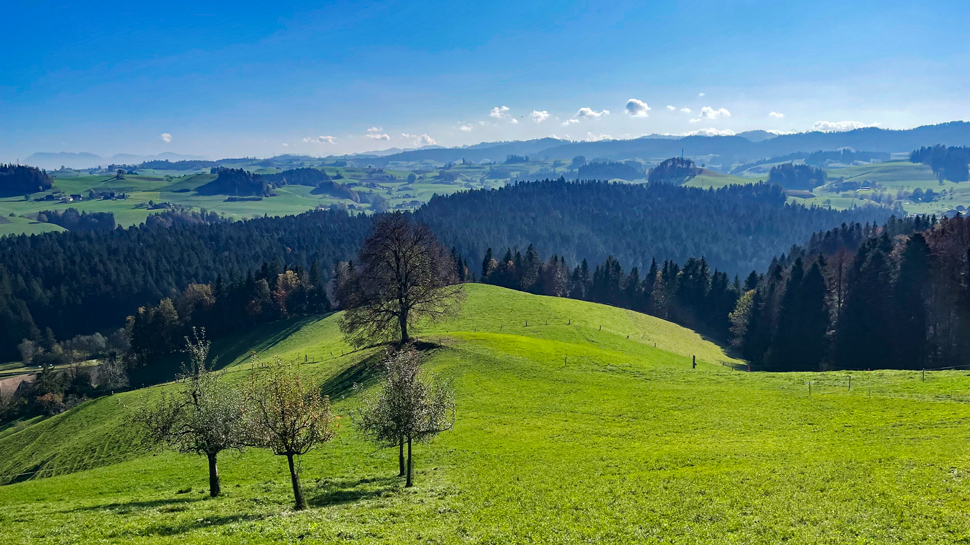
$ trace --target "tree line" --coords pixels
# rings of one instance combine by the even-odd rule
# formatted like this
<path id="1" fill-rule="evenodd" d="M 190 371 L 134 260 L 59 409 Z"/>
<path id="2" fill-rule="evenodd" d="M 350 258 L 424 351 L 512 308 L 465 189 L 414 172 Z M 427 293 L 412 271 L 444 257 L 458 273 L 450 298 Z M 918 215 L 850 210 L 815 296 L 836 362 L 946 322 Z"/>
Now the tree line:
<path id="1" fill-rule="evenodd" d="M 910 161 L 914 163 L 922 163 L 930 166 L 933 172 L 938 178 L 941 183 L 945 180 L 956 182 L 970 181 L 970 147 L 950 147 L 939 145 L 930 147 L 922 147 L 910 153 Z"/>
<path id="2" fill-rule="evenodd" d="M 921 217 L 894 220 L 879 228 L 846 225 L 815 238 L 806 246 L 776 260 L 754 286 L 741 297 L 730 318 L 734 344 L 755 367 L 776 371 L 885 368 L 910 369 L 970 366 L 970 224 L 964 216 L 940 219 Z"/>
<path id="3" fill-rule="evenodd" d="M 51 223 L 72 231 L 114 230 L 116 226 L 114 215 L 110 212 L 95 212 L 79 211 L 74 208 L 68 208 L 64 210 L 48 210 L 42 211 L 37 214 L 37 221 L 45 223 Z"/>
<path id="4" fill-rule="evenodd" d="M 625 308 L 659 317 L 697 330 L 725 342 L 729 337 L 727 315 L 733 309 L 742 289 L 741 280 L 716 269 L 712 270 L 704 258 L 690 258 L 681 266 L 671 260 L 666 260 L 659 264 L 655 259 L 643 273 L 635 265 L 628 272 L 615 257 L 609 255 L 603 263 L 591 268 L 586 259 L 571 268 L 564 257 L 554 255 L 545 261 L 531 244 L 524 253 L 517 248 L 507 249 L 504 254 L 495 254 L 489 247 L 481 265 L 480 282 L 541 295 L 565 297 Z M 456 253 L 458 277 L 473 278 L 465 258 Z"/>

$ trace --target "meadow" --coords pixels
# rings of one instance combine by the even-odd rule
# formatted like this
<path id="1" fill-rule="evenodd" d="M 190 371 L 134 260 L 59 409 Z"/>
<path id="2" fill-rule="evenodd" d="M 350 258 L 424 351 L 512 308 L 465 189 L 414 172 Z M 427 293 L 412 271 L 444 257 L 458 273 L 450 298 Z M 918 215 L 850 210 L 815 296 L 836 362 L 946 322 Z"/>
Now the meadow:
<path id="1" fill-rule="evenodd" d="M 458 417 L 454 430 L 415 450 L 416 486 L 407 490 L 396 476 L 396 453 L 364 441 L 347 417 L 356 406 L 351 384 L 374 385 L 379 348 L 354 352 L 340 339 L 336 315 L 277 323 L 215 344 L 216 364 L 227 369 L 229 380 L 245 380 L 249 352 L 305 361 L 304 372 L 317 378 L 343 418 L 335 441 L 303 457 L 304 484 L 312 509 L 293 513 L 284 459 L 256 450 L 221 456 L 224 498 L 207 498 L 205 459 L 151 449 L 126 421 L 126 412 L 158 395 L 168 384 L 93 400 L 56 417 L 14 424 L 0 431 L 0 475 L 28 473 L 0 489 L 0 531 L 3 543 L 157 543 L 176 538 L 182 543 L 354 542 L 365 543 L 961 543 L 970 541 L 970 522 L 967 518 L 970 423 L 970 371 L 946 371 L 926 373 L 897 371 L 784 374 L 748 373 L 744 364 L 690 330 L 635 312 L 583 302 L 536 296 L 473 283 L 460 319 L 422 328 L 427 370 L 450 379 L 457 394 Z"/>

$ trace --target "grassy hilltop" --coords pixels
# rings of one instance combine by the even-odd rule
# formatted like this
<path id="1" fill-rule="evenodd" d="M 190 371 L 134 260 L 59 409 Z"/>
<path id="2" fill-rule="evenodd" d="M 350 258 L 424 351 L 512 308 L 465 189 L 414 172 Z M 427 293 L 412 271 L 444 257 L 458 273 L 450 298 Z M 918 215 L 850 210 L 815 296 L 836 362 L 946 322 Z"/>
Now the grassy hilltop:
<path id="1" fill-rule="evenodd" d="M 165 385 L 94 400 L 61 415 L 0 430 L 0 473 L 7 482 L 11 474 L 40 471 L 29 480 L 0 487 L 0 529 L 4 543 L 231 543 L 306 542 L 411 543 L 782 543 L 956 543 L 970 541 L 967 441 L 970 436 L 970 372 L 932 372 L 923 383 L 919 373 L 898 371 L 775 375 L 743 372 L 744 366 L 690 330 L 635 312 L 582 302 L 535 296 L 474 283 L 460 320 L 424 329 L 421 338 L 437 345 L 426 353 L 427 368 L 454 381 L 459 416 L 454 431 L 416 449 L 416 488 L 406 490 L 396 476 L 396 451 L 379 449 L 364 441 L 345 417 L 334 442 L 303 457 L 304 483 L 311 510 L 292 513 L 284 459 L 259 451 L 225 455 L 220 462 L 225 497 L 207 498 L 205 458 L 145 449 L 139 431 L 124 424 L 125 411 L 159 394 Z M 218 365 L 228 367 L 233 380 L 245 380 L 249 351 L 310 361 L 305 369 L 322 380 L 338 414 L 347 415 L 356 404 L 349 385 L 372 381 L 376 349 L 351 353 L 338 334 L 335 316 L 278 323 L 214 346 Z"/>

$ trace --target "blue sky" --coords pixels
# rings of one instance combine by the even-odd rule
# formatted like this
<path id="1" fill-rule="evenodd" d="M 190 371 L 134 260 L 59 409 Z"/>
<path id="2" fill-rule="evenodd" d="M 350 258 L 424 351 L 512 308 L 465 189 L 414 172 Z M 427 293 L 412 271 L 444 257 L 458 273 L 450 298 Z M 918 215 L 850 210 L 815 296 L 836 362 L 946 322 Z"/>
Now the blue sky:
<path id="1" fill-rule="evenodd" d="M 653 133 L 723 132 L 756 129 L 796 131 L 867 124 L 903 128 L 970 117 L 970 2 L 765 1 L 631 2 L 333 2 L 295 5 L 288 2 L 61 2 L 7 0 L 0 46 L 4 59 L 0 85 L 0 160 L 11 160 L 38 151 L 84 151 L 99 154 L 172 152 L 215 157 L 292 153 L 331 154 L 435 143 L 448 146 L 556 135 L 568 139 L 627 138 Z"/>

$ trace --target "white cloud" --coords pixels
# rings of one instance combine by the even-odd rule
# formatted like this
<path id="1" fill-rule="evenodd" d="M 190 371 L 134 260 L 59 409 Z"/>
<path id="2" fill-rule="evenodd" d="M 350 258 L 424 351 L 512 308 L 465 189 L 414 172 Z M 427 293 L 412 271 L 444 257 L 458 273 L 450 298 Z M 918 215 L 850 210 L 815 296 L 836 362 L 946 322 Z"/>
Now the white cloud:
<path id="1" fill-rule="evenodd" d="M 689 108 L 685 107 L 680 109 L 680 112 L 689 114 L 693 111 Z"/>
<path id="2" fill-rule="evenodd" d="M 567 119 L 560 124 L 565 127 L 566 127 L 579 122 L 579 120 L 577 119 Z"/>
<path id="3" fill-rule="evenodd" d="M 705 92 L 701 92 L 697 95 L 700 97 L 702 97 L 706 96 L 706 93 Z"/>
<path id="4" fill-rule="evenodd" d="M 550 117 L 549 111 L 541 111 L 533 110 L 529 117 L 537 124 L 541 123 Z"/>
<path id="5" fill-rule="evenodd" d="M 575 115 L 578 118 L 584 117 L 594 119 L 598 119 L 604 116 L 609 115 L 610 112 L 607 110 L 603 110 L 598 112 L 588 107 L 581 107 Z"/>
<path id="6" fill-rule="evenodd" d="M 379 127 L 372 127 L 367 129 L 365 136 L 368 138 L 376 140 L 389 141 L 390 137 L 389 135 L 381 132 L 383 128 Z"/>
<path id="7" fill-rule="evenodd" d="M 459 129 L 464 132 L 469 132 L 473 130 L 473 126 L 470 124 L 460 124 Z"/>
<path id="8" fill-rule="evenodd" d="M 607 134 L 603 134 L 595 135 L 588 131 L 586 138 L 587 141 L 594 141 L 609 140 L 613 138 Z"/>
<path id="9" fill-rule="evenodd" d="M 510 120 L 511 125 L 512 124 L 518 124 L 518 119 L 512 118 Z"/>
<path id="10" fill-rule="evenodd" d="M 484 126 L 488 124 L 487 123 L 486 121 L 480 121 L 478 122 L 480 126 Z"/>
<path id="11" fill-rule="evenodd" d="M 628 114 L 632 117 L 648 117 L 648 113 L 651 109 L 648 104 L 640 100 L 631 97 L 625 105 Z"/>
<path id="12" fill-rule="evenodd" d="M 290 144 L 283 142 L 285 143 L 280 144 L 284 147 L 288 147 L 289 145 Z"/>
<path id="13" fill-rule="evenodd" d="M 720 108 L 716 109 L 706 106 L 702 108 L 700 115 L 701 117 L 709 119 L 717 119 L 721 117 L 730 117 L 731 113 L 725 108 Z"/>
<path id="14" fill-rule="evenodd" d="M 667 105 L 666 108 L 667 110 L 671 111 L 675 111 L 676 109 L 676 107 L 671 105 Z"/>
<path id="15" fill-rule="evenodd" d="M 771 117 L 780 119 L 784 117 L 784 115 L 785 114 L 772 111 L 768 115 Z"/>
<path id="16" fill-rule="evenodd" d="M 497 106 L 492 108 L 489 115 L 494 118 L 501 119 L 509 117 L 508 113 L 510 109 L 506 106 Z"/>
<path id="17" fill-rule="evenodd" d="M 879 125 L 879 123 L 867 123 L 856 121 L 841 121 L 837 122 L 823 121 L 818 121 L 813 124 L 812 131 L 831 132 L 839 132 L 848 131 L 861 128 L 870 127 L 875 127 Z"/>
<path id="18" fill-rule="evenodd" d="M 405 138 L 410 140 L 414 146 L 422 146 L 435 145 L 436 141 L 427 134 L 423 134 L 417 135 L 406 133 L 402 133 L 401 136 Z"/>
<path id="19" fill-rule="evenodd" d="M 736 134 L 733 130 L 727 129 L 705 128 L 707 129 L 701 129 L 685 133 L 685 136 L 732 136 Z"/>
<path id="20" fill-rule="evenodd" d="M 172 135 L 169 133 L 161 133 L 160 138 L 166 143 L 170 143 L 172 140 Z"/>
<path id="21" fill-rule="evenodd" d="M 318 136 L 316 137 L 304 137 L 302 142 L 313 143 L 320 143 L 335 144 L 335 136 Z"/>

